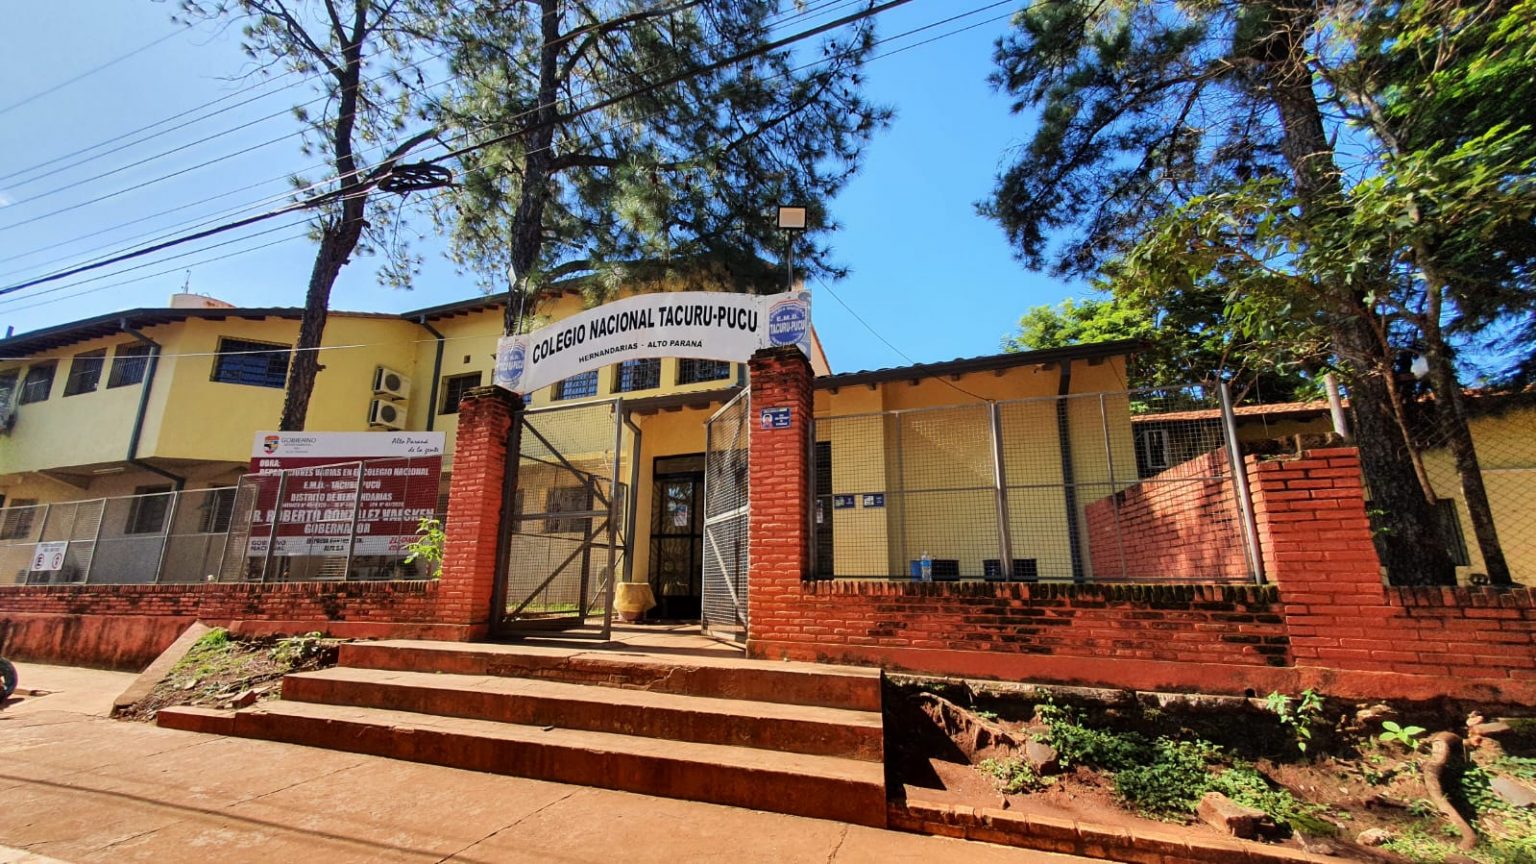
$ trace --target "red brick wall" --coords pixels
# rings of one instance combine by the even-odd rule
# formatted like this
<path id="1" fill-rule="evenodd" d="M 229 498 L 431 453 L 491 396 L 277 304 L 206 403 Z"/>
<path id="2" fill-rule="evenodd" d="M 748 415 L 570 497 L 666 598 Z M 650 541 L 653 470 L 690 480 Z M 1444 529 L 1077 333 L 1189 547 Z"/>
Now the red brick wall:
<path id="1" fill-rule="evenodd" d="M 6 631 L 5 654 L 18 659 L 120 668 L 142 668 L 169 645 L 187 625 L 198 620 L 249 634 L 321 632 L 350 637 L 464 638 L 464 628 L 443 620 L 439 606 L 441 584 L 436 581 L 410 582 L 310 582 L 273 584 L 89 585 L 6 586 L 0 589 L 0 627 Z"/>
<path id="2" fill-rule="evenodd" d="M 325 632 L 340 636 L 463 640 L 485 636 L 491 614 L 497 563 L 503 553 L 498 547 L 509 447 L 515 449 L 521 399 L 494 387 L 472 391 L 461 404 L 455 462 L 451 483 L 447 548 L 441 580 L 424 581 L 233 584 L 0 586 L 0 628 L 4 628 L 7 654 L 22 659 L 136 669 L 149 663 L 191 623 L 198 620 L 251 634 Z"/>
<path id="3" fill-rule="evenodd" d="M 751 558 L 748 651 L 754 657 L 870 664 L 922 673 L 1119 687 L 1237 693 L 1297 692 L 1309 686 L 1345 698 L 1466 698 L 1504 704 L 1536 705 L 1536 608 L 1531 589 L 1389 589 L 1383 583 L 1365 510 L 1357 453 L 1348 447 L 1314 451 L 1298 459 L 1248 462 L 1268 586 L 962 583 L 845 580 L 805 582 L 807 496 L 805 411 L 811 386 L 803 359 L 781 351 L 753 359 L 752 407 L 795 406 L 796 427 L 769 432 L 753 428 L 751 463 Z M 1168 576 L 1165 568 L 1198 566 L 1190 547 L 1211 542 L 1211 520 L 1232 518 L 1230 491 L 1206 490 L 1179 500 L 1136 491 L 1126 496 L 1141 512 L 1134 521 L 1141 574 Z M 1176 521 L 1190 533 L 1165 531 L 1178 502 L 1197 511 Z"/>
<path id="4" fill-rule="evenodd" d="M 1228 459 L 1224 450 L 1214 450 L 1085 506 L 1092 573 L 1099 577 L 1151 580 L 1187 579 L 1193 581 L 1221 578 L 1244 579 L 1249 569 L 1244 550 L 1241 527 L 1230 477 L 1212 476 L 1228 474 Z"/>
<path id="5" fill-rule="evenodd" d="M 1283 587 L 1282 598 L 1298 667 L 1427 676 L 1463 681 L 1482 679 L 1496 682 L 1536 682 L 1536 593 L 1529 589 L 1387 587 L 1382 577 L 1365 510 L 1358 455 L 1352 447 L 1310 451 L 1303 459 L 1250 462 L 1249 473 L 1268 577 Z"/>

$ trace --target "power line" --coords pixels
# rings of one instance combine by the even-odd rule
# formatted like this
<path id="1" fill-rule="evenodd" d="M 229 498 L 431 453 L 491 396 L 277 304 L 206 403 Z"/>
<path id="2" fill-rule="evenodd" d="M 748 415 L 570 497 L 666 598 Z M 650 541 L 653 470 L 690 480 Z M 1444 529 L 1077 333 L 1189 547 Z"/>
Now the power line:
<path id="1" fill-rule="evenodd" d="M 636 96 L 719 70 L 755 57 L 781 49 L 837 28 L 861 21 L 908 3 L 913 0 L 887 0 L 883 3 L 774 41 L 762 44 L 702 66 L 669 76 L 665 79 L 566 113 L 561 119 L 568 120 L 604 109 Z M 336 196 L 330 193 L 300 201 L 288 206 L 94 262 L 1 288 L 0 295 L 6 294 L 135 258 L 287 213 L 325 203 Z M 538 122 L 521 130 L 451 151 L 443 156 L 425 160 L 423 164 L 435 164 L 470 153 L 552 124 L 548 122 Z M 185 173 L 199 166 L 176 172 Z"/>
<path id="2" fill-rule="evenodd" d="M 157 236 L 162 236 L 168 231 L 179 229 L 194 222 L 198 222 L 199 226 L 208 224 L 208 222 L 221 216 L 240 212 L 260 206 L 278 201 L 296 194 L 301 194 L 306 191 L 308 191 L 338 180 L 344 179 L 343 177 L 331 179 L 312 184 L 309 186 L 299 190 L 288 190 L 281 194 L 268 197 L 260 201 L 249 204 L 226 209 L 210 216 L 200 217 L 196 217 L 193 219 L 184 221 L 168 228 L 142 233 L 130 239 L 128 242 L 135 242 L 146 237 Z M 175 207 L 145 217 L 141 217 L 133 220 L 93 232 L 90 234 L 79 237 L 74 237 L 42 247 L 35 248 L 18 256 L 13 256 L 13 260 L 31 256 L 41 252 L 69 245 L 83 239 L 99 236 L 133 224 L 138 224 L 159 216 L 187 209 L 203 202 L 193 202 L 188 204 Z M 770 23 L 770 26 L 782 26 L 798 19 L 805 19 L 816 16 L 821 14 L 830 7 L 845 8 L 849 6 L 857 5 L 864 0 L 834 0 L 826 0 L 819 5 L 812 5 L 797 12 L 791 13 L 781 17 L 779 21 Z M 213 196 L 204 200 L 212 200 L 221 197 L 226 197 L 237 192 L 251 189 L 274 182 L 278 182 L 292 175 L 283 175 L 272 179 L 241 187 L 239 189 Z M 687 0 L 670 9 L 666 10 L 658 10 L 668 14 L 674 14 L 678 11 L 682 11 L 686 9 L 700 4 L 703 0 Z M 77 182 L 65 188 L 71 188 L 96 179 L 115 173 L 121 170 L 138 165 L 157 157 L 149 157 L 149 158 L 115 170 L 106 173 L 87 180 Z M 85 206 L 83 205 L 76 205 L 71 207 L 65 208 L 47 213 L 28 221 L 36 221 L 65 213 L 72 212 L 78 206 Z M 577 28 L 564 36 L 552 44 L 557 44 L 561 41 L 567 40 L 583 34 L 586 31 L 581 28 Z M 247 123 L 233 129 L 201 139 L 193 144 L 200 143 L 233 131 L 252 125 L 258 120 L 251 123 Z M 113 197 L 122 192 L 131 191 L 138 188 L 142 188 L 143 184 L 126 190 L 122 190 L 118 193 L 112 193 L 111 195 L 85 202 L 84 204 L 96 203 L 106 198 Z M 471 136 L 475 132 L 487 128 L 483 125 L 475 129 L 467 130 L 453 137 L 460 138 L 465 138 Z M 41 265 L 31 265 L 34 266 L 49 266 L 60 261 L 68 260 L 76 255 L 83 253 L 74 253 L 74 255 L 66 256 L 52 260 Z M 99 250 L 109 248 L 123 241 L 117 241 L 117 242 L 100 245 L 91 249 L 85 250 L 85 254 Z M 443 56 L 443 52 L 436 55 L 433 55 L 404 68 L 410 68 L 428 60 Z M 150 183 L 165 179 L 169 179 L 182 173 L 186 173 L 184 170 L 161 178 L 156 178 L 156 180 L 146 181 Z M 328 163 L 322 162 L 301 170 L 306 171 L 325 167 Z M 161 156 L 184 149 L 193 145 L 189 144 L 178 147 L 166 152 L 158 155 Z M 32 268 L 24 267 L 9 272 L 4 276 L 12 276 Z M 638 77 L 651 69 L 636 71 L 629 77 Z M 243 105 L 272 94 L 269 93 L 238 104 Z M 231 155 L 227 158 L 233 158 L 250 151 L 251 147 L 250 148 Z M 86 161 L 90 161 L 101 156 L 110 155 L 108 154 L 98 154 L 98 157 L 92 157 L 92 159 L 84 160 L 79 163 L 74 163 L 74 165 L 82 164 Z M 286 110 L 260 119 L 268 119 L 288 112 Z M 382 150 L 390 146 L 386 143 L 372 148 Z M 447 79 L 428 86 L 435 87 L 440 85 L 452 79 Z M 173 130 L 164 130 L 167 132 L 172 131 L 176 128 L 198 122 L 194 120 L 180 126 L 172 128 Z M 40 197 L 44 197 L 48 194 L 54 194 L 51 192 L 24 200 L 34 200 Z M 193 168 L 188 170 L 195 170 L 200 167 L 206 167 L 209 163 L 206 162 L 199 166 L 193 166 Z M 587 89 L 586 93 L 593 92 L 596 88 L 595 84 Z M 291 87 L 304 82 L 301 81 L 280 89 L 290 89 Z M 511 119 L 514 119 L 532 113 L 530 110 Z M 276 143 L 276 140 L 257 145 L 258 148 L 271 143 Z M 30 182 L 47 175 L 41 175 L 24 182 Z M 356 174 L 368 169 L 364 168 L 352 173 Z M 314 104 L 314 101 L 321 101 L 319 100 L 313 100 L 309 103 L 303 103 L 306 105 Z M 27 223 L 16 223 L 12 226 L 5 226 L 6 228 Z M 393 70 L 390 74 L 394 74 L 401 70 Z M 662 64 L 656 64 L 653 68 L 657 68 Z M 372 80 L 385 76 L 381 75 Z M 316 75 L 309 78 L 319 77 Z M 61 189 L 52 191 L 63 191 Z M 148 136 L 152 138 L 158 136 Z M 85 151 L 75 151 L 79 153 Z M 39 163 L 43 165 L 49 163 Z M 302 134 L 300 133 L 290 133 L 293 134 Z M 222 109 L 226 111 L 231 109 Z M 223 113 L 221 111 L 214 113 Z M 151 127 L 142 127 L 146 129 Z M 53 162 L 58 160 L 49 160 Z M 73 167 L 73 165 L 64 167 Z M 62 168 L 56 170 L 65 170 Z M 205 221 L 199 222 L 200 219 Z M 279 91 L 271 91 L 275 93 Z M 232 108 L 237 106 L 229 106 Z M 124 147 L 132 145 L 124 145 Z M 1 231 L 5 228 L 0 228 Z M 323 75 L 324 73 L 317 73 Z M 110 152 L 117 152 L 115 150 Z M 303 80 L 309 80 L 308 78 Z"/>
<path id="3" fill-rule="evenodd" d="M 0 108 L 0 116 L 65 88 L 121 62 L 144 52 L 180 34 L 180 30 L 173 31 L 126 53 L 97 65 L 64 81 L 8 105 Z"/>

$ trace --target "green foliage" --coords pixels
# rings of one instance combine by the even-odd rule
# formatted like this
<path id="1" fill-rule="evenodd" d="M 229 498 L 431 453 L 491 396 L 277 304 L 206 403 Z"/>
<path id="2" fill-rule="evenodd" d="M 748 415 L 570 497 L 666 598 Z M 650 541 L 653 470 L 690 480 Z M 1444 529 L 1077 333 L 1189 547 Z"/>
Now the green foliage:
<path id="1" fill-rule="evenodd" d="M 1283 788 L 1277 788 L 1250 763 L 1235 761 L 1231 768 L 1220 772 L 1213 777 L 1209 786 L 1211 790 L 1220 792 L 1239 804 L 1260 810 L 1271 816 L 1278 825 L 1294 828 L 1316 836 L 1327 836 L 1337 832 L 1337 826 L 1326 818 L 1329 811 L 1326 807 L 1302 801 Z"/>
<path id="2" fill-rule="evenodd" d="M 1379 735 L 1379 739 L 1385 742 L 1399 744 L 1413 751 L 1417 752 L 1422 742 L 1419 737 L 1426 731 L 1423 727 L 1413 725 L 1403 726 L 1392 720 L 1387 720 L 1382 723 L 1384 731 Z"/>
<path id="3" fill-rule="evenodd" d="M 208 651 L 224 649 L 230 641 L 230 635 L 228 630 L 223 628 L 214 628 L 197 640 L 193 646 L 193 651 Z"/>
<path id="4" fill-rule="evenodd" d="M 1118 771 L 1134 767 L 1148 761 L 1154 753 L 1153 743 L 1137 733 L 1120 733 L 1091 728 L 1083 724 L 1073 709 L 1048 703 L 1037 705 L 1037 715 L 1049 728 L 1049 744 L 1056 749 L 1063 767 L 1079 764 L 1098 769 Z"/>
<path id="5" fill-rule="evenodd" d="M 1322 696 L 1309 688 L 1303 691 L 1297 700 L 1277 692 L 1271 692 L 1265 699 L 1266 707 L 1277 716 L 1282 725 L 1291 730 L 1298 750 L 1305 754 L 1313 735 L 1313 728 L 1319 724 L 1323 707 Z"/>
<path id="6" fill-rule="evenodd" d="M 1192 813 L 1202 797 L 1211 787 L 1212 778 L 1209 763 L 1214 748 L 1206 742 L 1182 742 L 1160 737 L 1154 742 L 1152 759 L 1148 763 L 1125 768 L 1114 775 L 1116 794 L 1130 806 L 1143 813 L 1161 817 L 1179 816 Z"/>
<path id="7" fill-rule="evenodd" d="M 1000 790 L 1006 794 L 1015 794 L 1037 790 L 1053 783 L 1055 779 L 1039 775 L 1027 761 L 1018 757 L 1009 757 L 1002 759 L 987 759 L 978 764 L 978 768 L 993 778 Z"/>
<path id="8" fill-rule="evenodd" d="M 1492 761 L 1491 769 L 1497 773 L 1507 774 L 1528 781 L 1536 781 L 1536 758 L 1503 755 Z"/>
<path id="9" fill-rule="evenodd" d="M 424 560 L 432 567 L 431 578 L 440 578 L 442 574 L 442 565 L 446 543 L 446 536 L 441 522 L 435 518 L 422 518 L 418 525 L 417 539 L 406 546 L 408 553 L 403 562 L 409 565 L 418 559 Z"/>

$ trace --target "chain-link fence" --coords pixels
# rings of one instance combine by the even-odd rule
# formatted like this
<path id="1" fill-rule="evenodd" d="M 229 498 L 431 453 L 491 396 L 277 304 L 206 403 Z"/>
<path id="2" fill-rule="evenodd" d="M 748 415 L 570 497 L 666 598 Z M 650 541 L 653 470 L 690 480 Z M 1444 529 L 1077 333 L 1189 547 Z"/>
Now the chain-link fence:
<path id="1" fill-rule="evenodd" d="M 219 572 L 234 503 L 234 488 L 158 493 L 0 509 L 0 583 L 19 584 L 196 582 L 208 580 Z"/>
<path id="2" fill-rule="evenodd" d="M 1482 584 L 1504 572 L 1515 583 L 1536 584 L 1536 393 L 1468 393 L 1462 399 L 1470 440 L 1456 441 L 1455 427 L 1447 421 L 1446 408 L 1433 398 L 1414 399 L 1406 405 L 1406 417 L 1416 456 L 1415 468 L 1432 491 L 1442 537 L 1463 584 Z"/>
<path id="3" fill-rule="evenodd" d="M 621 531 L 627 515 L 628 483 L 623 479 L 631 461 L 626 451 L 622 409 L 615 400 L 526 411 L 522 417 L 518 473 L 508 548 L 506 587 L 507 619 L 517 626 L 549 626 L 581 623 L 590 615 L 605 615 L 610 607 L 614 574 L 622 569 L 625 546 Z"/>
<path id="4" fill-rule="evenodd" d="M 1245 531 L 1245 497 L 1230 469 L 1230 454 L 1218 393 L 1197 386 L 1154 390 L 1088 394 L 815 418 L 815 572 L 819 577 L 1018 581 L 1232 582 L 1253 579 Z"/>
<path id="5" fill-rule="evenodd" d="M 704 489 L 702 588 L 702 627 L 710 634 L 735 641 L 746 640 L 748 607 L 747 587 L 749 540 L 749 469 L 750 399 L 748 391 L 744 390 L 719 410 L 707 423 Z"/>

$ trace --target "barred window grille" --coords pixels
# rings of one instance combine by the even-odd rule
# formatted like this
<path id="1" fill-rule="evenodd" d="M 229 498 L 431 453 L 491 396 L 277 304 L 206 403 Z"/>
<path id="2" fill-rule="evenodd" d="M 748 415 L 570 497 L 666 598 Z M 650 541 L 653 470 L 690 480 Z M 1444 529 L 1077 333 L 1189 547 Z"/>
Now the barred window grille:
<path id="1" fill-rule="evenodd" d="M 56 363 L 51 362 L 34 365 L 28 369 L 21 388 L 19 404 L 28 404 L 47 400 L 50 394 L 56 369 Z"/>
<path id="2" fill-rule="evenodd" d="M 624 361 L 619 365 L 617 387 L 618 392 L 630 392 L 655 388 L 660 386 L 660 359 L 652 358 Z"/>
<path id="3" fill-rule="evenodd" d="M 732 372 L 732 364 L 727 361 L 705 360 L 688 358 L 679 361 L 678 384 L 682 385 L 729 379 Z"/>
<path id="4" fill-rule="evenodd" d="M 440 414 L 449 415 L 458 413 L 460 404 L 466 393 L 470 390 L 481 386 L 482 372 L 467 373 L 444 378 L 444 396 Z"/>
<path id="5" fill-rule="evenodd" d="M 224 338 L 220 340 L 211 379 L 217 382 L 277 388 L 285 387 L 291 350 L 287 345 Z"/>
<path id="6" fill-rule="evenodd" d="M 107 384 L 108 389 L 139 384 L 145 377 L 151 346 L 141 343 L 131 343 L 118 346 L 115 352 Z"/>
<path id="7" fill-rule="evenodd" d="M 30 535 L 37 508 L 37 499 L 18 499 L 9 502 L 9 506 L 0 511 L 0 539 L 7 540 L 24 539 Z"/>
<path id="8" fill-rule="evenodd" d="M 555 385 L 553 397 L 556 400 L 567 400 L 590 397 L 597 395 L 597 370 L 591 370 L 563 380 Z"/>
<path id="9" fill-rule="evenodd" d="M 106 350 L 102 349 L 76 355 L 72 360 L 63 396 L 71 396 L 95 391 L 98 387 L 105 362 Z"/>

